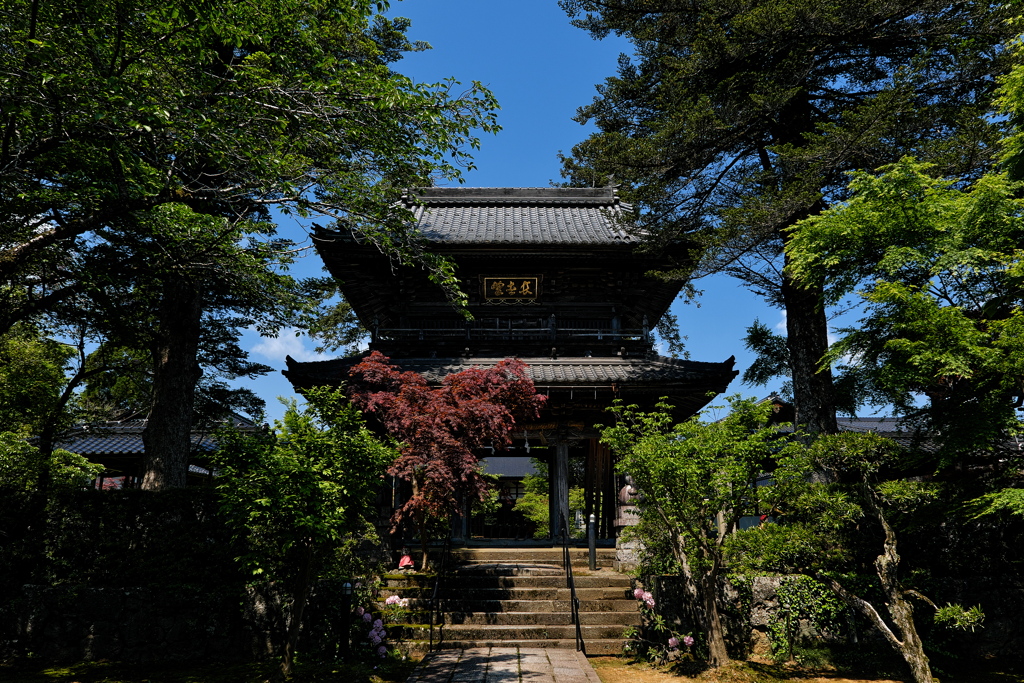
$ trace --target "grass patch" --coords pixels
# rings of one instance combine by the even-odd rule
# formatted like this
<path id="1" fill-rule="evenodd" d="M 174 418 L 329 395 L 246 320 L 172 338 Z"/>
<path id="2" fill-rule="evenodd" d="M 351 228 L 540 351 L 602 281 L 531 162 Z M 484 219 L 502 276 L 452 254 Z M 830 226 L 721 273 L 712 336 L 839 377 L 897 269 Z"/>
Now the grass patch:
<path id="1" fill-rule="evenodd" d="M 49 666 L 26 660 L 0 667 L 0 681 L 7 683 L 265 683 L 277 669 L 277 662 L 239 664 L 167 664 L 144 664 L 100 661 L 79 663 L 67 666 Z M 298 664 L 291 680 L 297 683 L 404 683 L 417 663 L 413 660 L 384 659 L 377 663 L 365 663 L 309 665 Z"/>

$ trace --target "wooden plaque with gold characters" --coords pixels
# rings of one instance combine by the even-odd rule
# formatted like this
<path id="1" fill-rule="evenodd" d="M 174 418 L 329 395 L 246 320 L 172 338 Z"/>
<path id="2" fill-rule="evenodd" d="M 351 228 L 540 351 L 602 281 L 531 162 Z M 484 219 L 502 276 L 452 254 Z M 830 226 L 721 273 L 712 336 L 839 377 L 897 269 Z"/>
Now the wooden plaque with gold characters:
<path id="1" fill-rule="evenodd" d="M 483 288 L 485 301 L 495 303 L 513 301 L 537 301 L 539 297 L 540 277 L 528 277 L 516 276 L 514 277 L 483 277 Z"/>

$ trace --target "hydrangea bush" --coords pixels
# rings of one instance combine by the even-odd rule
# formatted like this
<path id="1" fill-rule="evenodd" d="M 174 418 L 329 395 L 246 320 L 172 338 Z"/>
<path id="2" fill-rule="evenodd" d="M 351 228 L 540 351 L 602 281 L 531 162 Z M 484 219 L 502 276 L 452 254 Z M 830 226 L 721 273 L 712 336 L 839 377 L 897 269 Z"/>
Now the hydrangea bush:
<path id="1" fill-rule="evenodd" d="M 633 592 L 633 596 L 638 602 L 641 615 L 641 626 L 627 629 L 624 635 L 628 641 L 623 650 L 637 658 L 645 658 L 653 662 L 662 662 L 670 660 L 693 659 L 696 641 L 691 634 L 679 634 L 672 630 L 656 610 L 656 601 L 652 593 L 638 586 Z"/>

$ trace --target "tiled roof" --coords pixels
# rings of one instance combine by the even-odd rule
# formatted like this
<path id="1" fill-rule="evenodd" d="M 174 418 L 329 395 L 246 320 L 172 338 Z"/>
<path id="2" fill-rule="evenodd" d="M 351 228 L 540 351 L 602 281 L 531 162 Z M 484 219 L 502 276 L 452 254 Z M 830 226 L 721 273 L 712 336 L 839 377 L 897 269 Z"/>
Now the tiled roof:
<path id="1" fill-rule="evenodd" d="M 643 383 L 673 381 L 688 381 L 707 378 L 708 372 L 721 371 L 722 364 L 687 361 L 659 357 L 652 359 L 565 358 L 556 360 L 542 359 L 523 359 L 527 364 L 527 374 L 537 385 L 577 385 L 623 383 Z M 503 358 L 474 358 L 470 359 L 427 359 L 395 360 L 405 370 L 412 370 L 423 374 L 428 380 L 438 381 L 445 376 L 472 367 L 490 368 Z"/>
<path id="2" fill-rule="evenodd" d="M 527 365 L 527 375 L 539 386 L 580 386 L 621 384 L 647 384 L 717 380 L 733 376 L 732 362 L 714 363 L 672 359 L 658 356 L 654 358 L 621 359 L 605 358 L 522 359 Z M 284 372 L 296 386 L 309 386 L 316 382 L 336 382 L 346 380 L 348 370 L 362 358 L 356 357 L 316 362 L 301 363 L 288 358 L 288 370 Z M 403 370 L 419 372 L 431 382 L 439 382 L 444 376 L 473 367 L 492 367 L 504 358 L 472 358 L 468 359 L 396 359 L 391 361 Z"/>
<path id="3" fill-rule="evenodd" d="M 145 452 L 142 435 L 147 423 L 147 419 L 132 419 L 134 420 L 114 421 L 83 427 L 64 435 L 57 443 L 57 447 L 85 456 L 112 455 L 141 455 Z M 216 446 L 216 442 L 209 433 L 196 433 L 191 434 L 191 445 L 198 450 L 213 450 Z M 250 430 L 256 427 L 251 421 L 236 415 L 232 417 L 233 424 L 241 430 Z"/>
<path id="4" fill-rule="evenodd" d="M 86 457 L 101 455 L 142 455 L 145 451 L 141 433 L 135 434 L 111 433 L 99 430 L 95 433 L 81 434 L 69 438 L 59 443 L 59 447 Z M 200 450 L 212 450 L 216 445 L 213 439 L 193 434 L 191 438 L 192 445 Z"/>
<path id="5" fill-rule="evenodd" d="M 640 238 L 625 231 L 616 221 L 631 210 L 630 206 L 619 201 L 613 188 L 425 188 L 412 191 L 418 203 L 408 202 L 415 215 L 419 231 L 431 241 L 453 244 L 494 244 L 607 245 L 639 243 Z"/>

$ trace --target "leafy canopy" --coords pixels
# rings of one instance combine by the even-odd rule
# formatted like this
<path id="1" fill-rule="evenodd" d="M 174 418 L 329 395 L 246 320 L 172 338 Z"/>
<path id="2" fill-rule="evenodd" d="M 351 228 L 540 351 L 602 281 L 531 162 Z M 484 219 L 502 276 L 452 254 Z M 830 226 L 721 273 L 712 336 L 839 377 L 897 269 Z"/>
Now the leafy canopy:
<path id="1" fill-rule="evenodd" d="M 320 562 L 330 559 L 331 552 L 343 543 L 346 535 L 362 528 L 363 520 L 370 515 L 384 472 L 396 453 L 368 431 L 360 413 L 339 391 L 318 388 L 307 391 L 304 411 L 291 401 L 283 418 L 269 434 L 247 434 L 226 429 L 219 434 L 219 448 L 212 456 L 218 473 L 217 488 L 228 524 L 247 550 L 240 560 L 252 573 L 271 579 L 293 579 L 294 572 L 307 561 L 306 554 L 314 555 Z"/>
<path id="2" fill-rule="evenodd" d="M 789 249 L 792 273 L 804 280 L 826 280 L 828 297 L 833 301 L 855 292 L 863 301 L 865 314 L 858 327 L 841 330 L 844 336 L 830 350 L 823 363 L 845 360 L 853 372 L 863 375 L 872 388 L 876 401 L 892 403 L 904 414 L 918 414 L 917 399 L 922 396 L 930 399 L 925 413 L 933 430 L 943 432 L 943 447 L 950 457 L 971 449 L 990 447 L 1019 425 L 1014 408 L 1024 397 L 1024 270 L 1020 246 L 1024 237 L 1024 202 L 1018 197 L 1020 185 L 999 174 L 987 174 L 971 184 L 932 176 L 932 166 L 908 158 L 873 173 L 852 173 L 850 201 L 801 223 L 794 232 Z"/>
<path id="3" fill-rule="evenodd" d="M 111 236 L 147 233 L 146 213 L 167 204 L 182 204 L 197 213 L 221 217 L 231 222 L 267 219 L 271 208 L 343 222 L 388 251 L 410 254 L 416 246 L 393 207 L 402 187 L 458 176 L 460 166 L 470 164 L 467 149 L 477 146 L 476 130 L 496 131 L 493 96 L 476 83 L 463 90 L 456 81 L 417 84 L 387 66 L 405 49 L 418 49 L 403 38 L 408 22 L 374 17 L 387 3 L 364 0 L 290 0 L 222 5 L 201 0 L 51 3 L 29 0 L 0 1 L 0 122 L 5 133 L 0 144 L 0 220 L 6 226 L 0 241 L 0 329 L 90 289 L 95 274 L 83 266 L 94 249 L 110 242 Z M 453 281 L 442 263 L 433 263 L 432 274 L 449 285 Z"/>
<path id="4" fill-rule="evenodd" d="M 800 457 L 804 446 L 780 436 L 780 426 L 768 424 L 772 406 L 734 397 L 729 398 L 730 413 L 720 421 L 706 422 L 699 416 L 673 424 L 669 405 L 661 402 L 655 412 L 642 412 L 637 407 L 617 404 L 611 408 L 617 423 L 602 430 L 602 439 L 617 454 L 619 470 L 632 476 L 644 499 L 639 505 L 642 517 L 652 519 L 661 526 L 662 532 L 673 539 L 680 564 L 687 565 L 695 572 L 707 571 L 711 564 L 722 564 L 721 548 L 728 534 L 737 528 L 741 516 L 768 513 L 781 504 L 790 490 L 807 472 L 806 464 Z M 774 486 L 763 486 L 767 472 L 773 472 Z"/>

